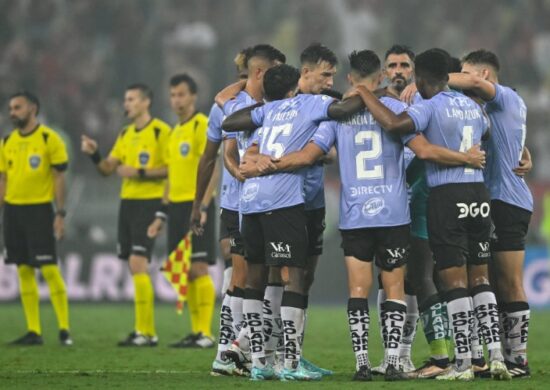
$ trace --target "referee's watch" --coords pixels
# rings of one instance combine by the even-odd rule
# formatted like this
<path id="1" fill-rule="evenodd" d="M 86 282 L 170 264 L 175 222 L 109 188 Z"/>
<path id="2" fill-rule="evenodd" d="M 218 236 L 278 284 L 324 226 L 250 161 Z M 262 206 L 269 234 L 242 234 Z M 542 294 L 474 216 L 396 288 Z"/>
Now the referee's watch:
<path id="1" fill-rule="evenodd" d="M 55 215 L 63 218 L 67 215 L 65 214 L 67 214 L 65 209 L 58 209 L 57 211 L 56 209 Z"/>

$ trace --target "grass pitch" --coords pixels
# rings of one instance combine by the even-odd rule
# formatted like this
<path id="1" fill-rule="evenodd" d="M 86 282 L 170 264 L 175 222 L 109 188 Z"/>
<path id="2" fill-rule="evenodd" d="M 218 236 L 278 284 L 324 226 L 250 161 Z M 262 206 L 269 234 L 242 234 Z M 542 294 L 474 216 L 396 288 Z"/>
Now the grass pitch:
<path id="1" fill-rule="evenodd" d="M 57 341 L 57 330 L 53 311 L 47 302 L 42 307 L 42 317 L 44 346 L 26 348 L 6 346 L 5 343 L 23 334 L 25 329 L 21 306 L 16 304 L 4 304 L 0 306 L 0 389 L 106 389 L 155 389 L 258 388 L 262 389 L 281 388 L 357 388 L 361 387 L 405 389 L 438 388 L 508 388 L 537 389 L 550 387 L 550 337 L 546 332 L 550 323 L 550 312 L 533 312 L 531 320 L 529 354 L 532 378 L 503 383 L 489 380 L 477 380 L 472 383 L 441 383 L 434 381 L 417 381 L 386 383 L 377 377 L 371 384 L 351 382 L 355 364 L 347 327 L 345 307 L 312 307 L 309 312 L 305 345 L 305 356 L 314 362 L 335 372 L 334 376 L 312 383 L 251 382 L 243 378 L 211 377 L 208 372 L 216 350 L 177 350 L 166 347 L 168 343 L 176 340 L 188 333 L 188 317 L 177 316 L 173 306 L 163 305 L 157 307 L 156 316 L 160 345 L 154 349 L 116 348 L 116 342 L 126 336 L 133 326 L 133 306 L 129 304 L 100 305 L 94 304 L 71 304 L 72 333 L 75 343 L 73 347 L 61 347 Z M 382 352 L 376 314 L 372 313 L 370 338 L 371 363 L 378 364 L 382 356 Z M 418 365 L 428 356 L 428 350 L 421 330 L 419 330 L 413 350 L 414 363 Z"/>

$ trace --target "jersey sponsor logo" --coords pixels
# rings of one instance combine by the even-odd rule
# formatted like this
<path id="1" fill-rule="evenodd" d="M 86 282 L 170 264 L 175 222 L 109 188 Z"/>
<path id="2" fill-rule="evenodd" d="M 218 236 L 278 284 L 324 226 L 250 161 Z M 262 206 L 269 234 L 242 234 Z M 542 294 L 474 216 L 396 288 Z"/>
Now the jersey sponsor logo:
<path id="1" fill-rule="evenodd" d="M 47 255 L 36 255 L 35 257 L 36 261 L 49 261 L 53 260 L 53 256 L 51 255 L 45 254 Z"/>
<path id="2" fill-rule="evenodd" d="M 386 252 L 387 252 L 389 256 L 386 260 L 387 263 L 393 265 L 400 261 L 404 259 L 407 249 L 405 248 L 401 248 L 397 247 L 399 248 L 388 249 L 387 247 Z"/>
<path id="3" fill-rule="evenodd" d="M 41 160 L 40 156 L 36 155 L 33 155 L 29 157 L 29 163 L 32 169 L 36 169 L 40 166 Z"/>
<path id="4" fill-rule="evenodd" d="M 259 191 L 259 184 L 257 183 L 245 183 L 245 185 L 242 191 L 242 197 L 243 201 L 248 202 L 254 199 L 257 195 Z"/>
<path id="5" fill-rule="evenodd" d="M 138 154 L 140 155 L 138 156 L 140 165 L 143 166 L 147 165 L 150 159 L 150 155 L 148 152 L 144 151 Z"/>
<path id="6" fill-rule="evenodd" d="M 478 244 L 482 252 L 488 252 L 490 247 L 490 246 L 489 242 L 485 241 L 487 242 L 479 242 Z"/>
<path id="7" fill-rule="evenodd" d="M 190 144 L 187 142 L 182 142 L 179 147 L 179 149 L 181 156 L 185 157 L 189 154 L 190 148 Z"/>
<path id="8" fill-rule="evenodd" d="M 367 217 L 372 217 L 377 215 L 383 210 L 385 206 L 385 202 L 383 198 L 376 197 L 376 198 L 369 199 L 369 200 L 365 202 L 362 208 L 362 213 Z"/>
<path id="9" fill-rule="evenodd" d="M 490 205 L 486 202 L 481 203 L 478 207 L 478 202 L 474 202 L 470 204 L 462 203 L 457 203 L 456 205 L 459 209 L 459 214 L 458 219 L 470 217 L 476 218 L 479 215 L 484 218 L 488 217 L 490 210 Z"/>
<path id="10" fill-rule="evenodd" d="M 274 258 L 281 258 L 290 259 L 292 255 L 291 252 L 291 246 L 282 242 L 269 242 L 270 245 L 273 250 L 271 253 L 271 257 Z"/>
<path id="11" fill-rule="evenodd" d="M 370 186 L 364 186 L 350 187 L 350 193 L 352 197 L 363 195 L 375 194 L 376 195 L 380 194 L 391 193 L 393 189 L 393 185 L 374 185 Z"/>

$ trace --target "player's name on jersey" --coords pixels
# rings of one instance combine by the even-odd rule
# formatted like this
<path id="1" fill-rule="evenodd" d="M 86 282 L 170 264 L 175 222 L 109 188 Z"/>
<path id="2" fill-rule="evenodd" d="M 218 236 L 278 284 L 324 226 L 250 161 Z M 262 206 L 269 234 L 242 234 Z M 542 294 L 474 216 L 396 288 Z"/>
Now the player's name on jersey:
<path id="1" fill-rule="evenodd" d="M 298 116 L 298 111 L 293 109 L 294 110 L 283 112 L 278 112 L 272 115 L 271 116 L 271 111 L 267 118 L 273 121 L 290 121 Z"/>
<path id="2" fill-rule="evenodd" d="M 393 190 L 393 185 L 373 185 L 371 186 L 358 186 L 350 187 L 349 190 L 352 197 L 363 195 L 378 194 L 382 194 L 391 193 Z"/>
<path id="3" fill-rule="evenodd" d="M 361 114 L 356 114 L 352 116 L 344 121 L 341 122 L 342 124 L 352 126 L 356 126 L 373 125 L 377 124 L 377 123 L 373 116 L 369 113 L 363 113 Z"/>
<path id="4" fill-rule="evenodd" d="M 473 120 L 481 118 L 481 113 L 479 109 L 463 110 L 465 109 L 454 108 L 448 109 L 450 108 L 445 108 L 445 110 L 447 117 L 452 118 L 457 118 L 461 120 Z"/>

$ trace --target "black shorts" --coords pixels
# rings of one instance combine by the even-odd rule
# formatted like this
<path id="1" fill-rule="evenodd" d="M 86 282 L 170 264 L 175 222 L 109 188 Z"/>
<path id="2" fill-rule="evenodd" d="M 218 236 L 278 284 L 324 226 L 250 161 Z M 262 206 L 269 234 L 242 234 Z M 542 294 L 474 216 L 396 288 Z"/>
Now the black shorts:
<path id="1" fill-rule="evenodd" d="M 52 203 L 47 203 L 32 205 L 14 205 L 6 203 L 4 208 L 3 223 L 3 232 L 6 251 L 5 264 L 28 265 L 34 267 L 38 267 L 57 263 L 56 246 L 53 228 L 54 215 Z"/>
<path id="2" fill-rule="evenodd" d="M 428 200 L 428 231 L 429 241 L 436 265 L 436 269 L 440 270 L 452 267 L 459 267 L 467 264 L 474 265 L 480 265 L 487 264 L 490 258 L 490 232 L 491 228 L 490 201 L 488 191 L 483 183 L 449 184 L 431 188 Z"/>
<path id="3" fill-rule="evenodd" d="M 308 249 L 307 256 L 318 256 L 322 254 L 323 246 L 323 234 L 326 226 L 325 221 L 325 208 L 319 208 L 321 209 L 307 210 L 305 211 L 307 220 L 308 243 Z"/>
<path id="4" fill-rule="evenodd" d="M 211 202 L 207 211 L 207 221 L 204 232 L 201 236 L 192 235 L 192 253 L 191 262 L 206 262 L 211 265 L 215 264 L 216 259 L 215 252 L 216 254 L 215 226 L 216 208 L 214 202 Z M 170 253 L 177 247 L 179 243 L 188 232 L 190 228 L 190 220 L 193 204 L 192 200 L 187 202 L 171 202 L 168 206 L 168 252 Z"/>
<path id="5" fill-rule="evenodd" d="M 392 227 L 386 227 L 366 228 L 347 230 L 341 230 L 342 240 L 341 246 L 344 251 L 344 256 L 352 256 L 362 261 L 370 262 L 374 259 L 377 266 L 386 271 L 390 271 L 406 264 L 409 254 L 410 242 L 409 244 L 410 232 L 410 224 Z"/>
<path id="6" fill-rule="evenodd" d="M 264 264 L 271 266 L 305 267 L 306 263 L 308 242 L 308 236 L 306 227 L 307 221 L 303 204 L 299 205 L 261 213 L 243 215 L 242 232 L 247 261 L 256 264 Z"/>
<path id="7" fill-rule="evenodd" d="M 525 251 L 525 242 L 532 213 L 527 210 L 499 200 L 491 200 L 491 216 L 493 224 L 493 232 L 491 238 L 491 250 L 494 252 L 509 251 Z"/>
<path id="8" fill-rule="evenodd" d="M 160 208 L 161 199 L 152 199 L 138 200 L 122 199 L 120 203 L 118 226 L 118 257 L 123 260 L 128 260 L 131 255 L 143 256 L 150 260 L 154 243 L 154 239 L 148 237 L 147 232 L 149 226 L 154 220 L 156 211 Z"/>
<path id="9" fill-rule="evenodd" d="M 220 210 L 220 240 L 225 238 L 229 238 L 230 242 L 230 253 L 238 255 L 244 256 L 244 245 L 240 229 L 239 212 L 222 208 Z"/>

